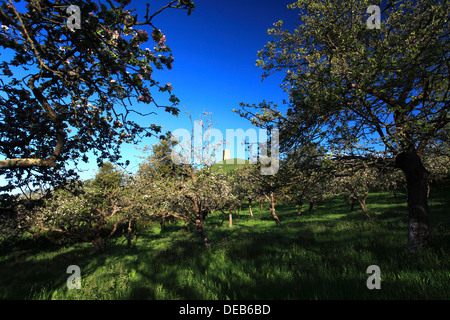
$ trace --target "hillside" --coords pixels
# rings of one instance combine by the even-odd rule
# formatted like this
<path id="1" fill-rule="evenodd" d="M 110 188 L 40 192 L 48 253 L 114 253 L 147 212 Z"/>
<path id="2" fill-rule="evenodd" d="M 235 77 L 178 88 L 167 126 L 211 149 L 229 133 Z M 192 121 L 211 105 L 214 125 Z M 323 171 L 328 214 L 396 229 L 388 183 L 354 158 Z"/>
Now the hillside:
<path id="1" fill-rule="evenodd" d="M 211 167 L 211 170 L 214 172 L 222 168 L 222 170 L 226 173 L 227 173 L 235 169 L 236 168 L 241 167 L 247 165 L 249 165 L 249 160 L 245 160 L 237 158 L 232 158 L 234 159 L 229 159 L 225 161 L 228 162 L 231 160 L 233 160 L 233 162 L 229 164 L 230 163 L 224 163 L 224 161 L 221 161 L 215 164 Z M 243 162 L 245 162 L 245 164 L 238 164 L 238 161 Z"/>

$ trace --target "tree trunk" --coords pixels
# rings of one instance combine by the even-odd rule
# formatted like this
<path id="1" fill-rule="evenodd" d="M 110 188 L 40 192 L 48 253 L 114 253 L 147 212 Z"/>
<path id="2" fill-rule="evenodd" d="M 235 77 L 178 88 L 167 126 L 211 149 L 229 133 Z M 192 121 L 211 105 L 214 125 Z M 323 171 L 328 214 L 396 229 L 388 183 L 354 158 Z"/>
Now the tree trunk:
<path id="1" fill-rule="evenodd" d="M 260 199 L 260 213 L 263 209 L 263 199 Z"/>
<path id="2" fill-rule="evenodd" d="M 99 236 L 92 240 L 92 242 L 96 251 L 102 253 L 104 252 L 104 243 L 103 239 Z"/>
<path id="3" fill-rule="evenodd" d="M 200 236 L 202 244 L 206 247 L 209 247 L 210 245 L 208 239 L 207 239 L 205 230 L 204 225 L 204 218 L 202 214 L 198 213 L 196 216 L 196 225 L 197 231 Z"/>
<path id="4" fill-rule="evenodd" d="M 353 211 L 354 209 L 355 203 L 356 205 L 357 199 L 354 197 L 352 197 L 351 207 L 350 210 Z"/>
<path id="5" fill-rule="evenodd" d="M 163 216 L 160 223 L 161 227 L 161 229 L 165 229 L 166 225 L 166 215 L 163 215 Z"/>
<path id="6" fill-rule="evenodd" d="M 370 215 L 369 217 L 368 211 L 366 206 L 366 202 L 367 196 L 368 193 L 364 193 L 366 194 L 361 198 L 358 199 L 358 201 L 364 213 L 369 220 L 370 220 Z"/>
<path id="7" fill-rule="evenodd" d="M 301 216 L 302 210 L 303 201 L 299 201 L 298 203 L 297 201 L 298 209 L 297 214 L 299 218 Z"/>
<path id="8" fill-rule="evenodd" d="M 428 178 L 429 174 L 425 168 L 417 152 L 414 148 L 409 148 L 408 150 L 401 153 L 395 158 L 395 167 L 399 168 L 405 173 L 407 184 L 406 188 L 408 197 L 407 196 L 408 210 L 408 238 L 407 247 L 410 252 L 415 252 L 420 247 L 427 245 L 429 238 L 428 198 L 427 200 L 428 182 Z"/>
<path id="9" fill-rule="evenodd" d="M 132 230 L 132 220 L 130 217 L 128 220 L 127 237 L 127 248 L 130 248 L 131 246 L 132 238 L 134 232 L 135 235 L 135 231 Z"/>
<path id="10" fill-rule="evenodd" d="M 254 218 L 252 210 L 252 201 L 251 199 L 247 200 L 249 201 L 249 211 L 251 219 L 252 219 Z"/>
<path id="11" fill-rule="evenodd" d="M 344 200 L 347 205 L 350 205 L 350 201 L 348 196 L 346 195 L 344 195 Z"/>
<path id="12" fill-rule="evenodd" d="M 309 201 L 309 206 L 308 213 L 311 213 L 313 209 L 314 203 L 316 203 L 312 200 Z"/>
<path id="13" fill-rule="evenodd" d="M 270 211 L 275 221 L 277 226 L 280 227 L 281 225 L 280 221 L 276 214 L 275 209 L 273 206 L 271 206 Z"/>
<path id="14" fill-rule="evenodd" d="M 231 208 L 229 211 L 229 227 L 232 227 L 232 217 L 233 213 Z"/>
<path id="15" fill-rule="evenodd" d="M 278 227 L 282 226 L 281 225 L 280 221 L 276 214 L 275 205 L 275 201 L 273 193 L 273 191 L 270 196 L 270 198 L 268 198 L 270 206 L 270 210 L 271 214 L 275 221 Z"/>

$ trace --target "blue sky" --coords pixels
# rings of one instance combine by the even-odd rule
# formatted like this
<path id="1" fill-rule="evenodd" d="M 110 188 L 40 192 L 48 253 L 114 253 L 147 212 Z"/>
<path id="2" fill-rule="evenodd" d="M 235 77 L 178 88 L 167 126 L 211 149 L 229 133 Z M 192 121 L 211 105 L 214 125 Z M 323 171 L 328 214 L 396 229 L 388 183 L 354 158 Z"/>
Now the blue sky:
<path id="1" fill-rule="evenodd" d="M 174 88 L 173 93 L 181 100 L 179 107 L 181 111 L 178 117 L 165 113 L 161 108 L 157 110 L 158 115 L 138 119 L 143 126 L 152 123 L 164 126 L 164 130 L 191 129 L 190 121 L 184 110 L 191 113 L 194 120 L 204 111 L 210 112 L 215 128 L 221 131 L 225 137 L 226 129 L 241 129 L 246 130 L 252 127 L 250 122 L 234 113 L 230 109 L 239 109 L 239 102 L 258 103 L 264 100 L 281 104 L 287 96 L 280 87 L 282 75 L 275 75 L 261 81 L 262 70 L 255 66 L 257 54 L 271 38 L 267 34 L 267 29 L 271 28 L 276 21 L 283 20 L 289 27 L 296 19 L 298 13 L 285 7 L 295 1 L 289 0 L 248 0 L 242 1 L 194 0 L 196 7 L 189 17 L 184 10 L 169 9 L 154 18 L 154 25 L 166 35 L 167 40 L 166 44 L 171 48 L 175 59 L 172 70 L 155 71 L 153 78 L 163 84 L 170 82 Z M 134 171 L 141 160 L 136 157 L 142 153 L 132 145 L 124 145 L 122 154 L 124 158 L 132 162 L 127 169 Z M 137 8 L 137 13 L 145 14 L 145 1 L 134 0 L 130 3 L 129 8 Z M 82 174 L 84 178 L 96 171 L 95 160 L 87 166 L 79 166 L 92 169 Z M 155 10 L 161 7 L 166 1 L 151 1 L 151 7 Z M 146 144 L 153 144 L 156 140 L 148 139 L 137 146 L 142 148 Z M 163 95 L 158 103 L 165 104 L 167 97 Z M 143 104 L 138 109 L 152 107 Z M 153 47 L 154 43 L 149 43 L 149 48 Z"/>
<path id="2" fill-rule="evenodd" d="M 299 12 L 285 8 L 294 0 L 230 0 L 226 1 L 210 0 L 194 0 L 196 7 L 189 17 L 185 10 L 167 9 L 153 19 L 153 24 L 163 32 L 167 39 L 166 43 L 171 49 L 175 59 L 172 70 L 156 71 L 151 77 L 162 84 L 171 83 L 173 87 L 173 93 L 181 100 L 179 107 L 181 111 L 177 118 L 151 105 L 144 104 L 133 106 L 136 110 L 144 113 L 155 110 L 158 114 L 136 119 L 139 124 L 146 126 L 152 123 L 163 126 L 163 130 L 191 129 L 191 123 L 184 110 L 191 113 L 194 120 L 198 119 L 203 111 L 210 112 L 215 128 L 221 131 L 225 137 L 226 129 L 241 129 L 246 130 L 252 128 L 251 123 L 230 110 L 239 108 L 239 102 L 258 104 L 264 100 L 272 101 L 280 105 L 287 96 L 280 87 L 283 78 L 282 74 L 272 76 L 261 82 L 261 76 L 263 71 L 255 66 L 257 54 L 271 38 L 267 34 L 267 29 L 271 28 L 275 22 L 282 19 L 291 30 Z M 150 11 L 156 11 L 170 1 L 156 0 L 144 1 L 132 0 L 128 7 L 137 9 L 134 13 L 143 18 L 147 2 L 150 2 Z M 128 171 L 135 171 L 142 160 L 136 157 L 143 154 L 133 145 L 125 144 L 122 149 L 123 159 L 131 161 Z M 83 170 L 80 174 L 83 179 L 92 177 L 98 168 L 93 156 L 88 164 L 81 163 L 78 168 Z M 167 94 L 160 95 L 154 94 L 158 103 L 162 105 L 170 105 Z M 141 148 L 156 143 L 155 139 L 147 139 L 137 146 Z M 151 40 L 148 44 L 148 48 L 153 48 L 155 42 Z M 145 28 L 151 34 L 150 28 Z"/>

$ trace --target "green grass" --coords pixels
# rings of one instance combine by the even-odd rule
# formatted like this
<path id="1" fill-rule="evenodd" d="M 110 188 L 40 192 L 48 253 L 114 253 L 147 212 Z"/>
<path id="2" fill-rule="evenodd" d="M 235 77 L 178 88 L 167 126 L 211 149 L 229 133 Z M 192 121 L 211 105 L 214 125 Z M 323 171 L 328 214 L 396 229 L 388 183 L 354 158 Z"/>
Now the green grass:
<path id="1" fill-rule="evenodd" d="M 214 172 L 220 169 L 221 168 L 225 174 L 226 173 L 233 171 L 234 169 L 242 167 L 246 165 L 249 165 L 249 160 L 247 160 L 236 158 L 232 158 L 234 159 L 230 159 L 223 161 L 221 161 L 215 164 L 211 167 L 211 171 Z"/>
<path id="2" fill-rule="evenodd" d="M 342 199 L 331 199 L 318 204 L 313 211 L 297 218 L 295 206 L 278 205 L 277 210 L 282 226 L 277 229 L 266 204 L 261 213 L 259 207 L 254 209 L 255 219 L 251 220 L 247 211 L 243 210 L 239 218 L 235 215 L 232 229 L 225 223 L 220 225 L 222 217 L 216 213 L 209 217 L 206 223 L 211 249 L 200 247 L 198 237 L 193 230 L 185 231 L 183 224 L 170 224 L 163 232 L 157 223 L 140 232 L 133 248 L 127 249 L 124 237 L 113 238 L 104 254 L 95 253 L 91 244 L 82 243 L 62 248 L 49 246 L 39 249 L 32 243 L 25 242 L 11 251 L 4 251 L 0 258 L 0 299 L 245 299 L 450 299 L 450 232 L 449 187 L 432 188 L 430 200 L 431 247 L 411 256 L 406 250 L 406 206 L 404 194 L 395 197 L 386 193 L 374 193 L 369 195 L 367 203 L 372 219 L 368 221 L 359 208 L 351 212 Z M 80 290 L 68 290 L 66 268 L 73 263 L 81 268 L 82 286 Z M 366 272 L 368 265 L 378 265 L 381 270 L 381 290 L 369 290 L 365 284 L 369 276 Z"/>

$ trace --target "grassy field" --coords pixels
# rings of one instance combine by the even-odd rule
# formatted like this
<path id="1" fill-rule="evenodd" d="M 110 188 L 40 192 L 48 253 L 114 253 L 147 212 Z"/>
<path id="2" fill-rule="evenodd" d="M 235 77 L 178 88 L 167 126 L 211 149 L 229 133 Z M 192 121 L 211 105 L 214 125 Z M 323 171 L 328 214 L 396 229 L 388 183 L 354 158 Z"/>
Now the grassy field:
<path id="1" fill-rule="evenodd" d="M 187 232 L 182 224 L 170 224 L 163 232 L 158 224 L 154 224 L 139 232 L 134 246 L 127 250 L 125 238 L 118 237 L 110 241 L 104 254 L 97 254 L 90 243 L 82 243 L 61 248 L 50 246 L 38 250 L 32 242 L 23 242 L 12 250 L 2 252 L 0 259 L 0 299 L 251 299 L 450 299 L 450 187 L 432 188 L 430 199 L 431 248 L 413 256 L 406 253 L 406 207 L 404 193 L 395 198 L 389 193 L 371 193 L 366 201 L 372 218 L 368 221 L 359 208 L 351 212 L 342 199 L 333 199 L 319 203 L 311 213 L 296 217 L 296 207 L 285 205 L 276 206 L 282 226 L 277 228 L 266 205 L 260 213 L 259 207 L 254 209 L 255 219 L 250 221 L 248 211 L 242 210 L 240 217 L 235 216 L 232 228 L 226 222 L 221 225 L 222 216 L 217 213 L 209 217 L 206 223 L 211 249 L 200 247 L 198 236 L 191 230 Z M 365 284 L 369 276 L 366 272 L 368 265 L 378 265 L 381 270 L 381 290 L 369 290 Z M 79 265 L 81 272 L 81 289 L 69 290 L 66 285 L 68 265 Z"/>
<path id="2" fill-rule="evenodd" d="M 249 160 L 246 160 L 237 158 L 234 158 L 216 163 L 211 167 L 211 171 L 214 172 L 220 169 L 225 173 L 228 173 L 234 170 L 234 169 L 249 165 Z"/>

